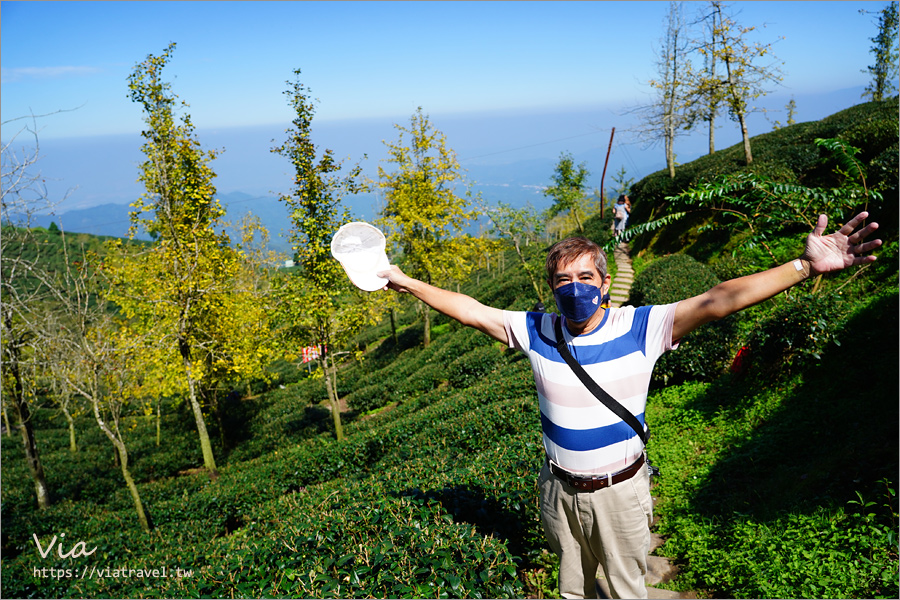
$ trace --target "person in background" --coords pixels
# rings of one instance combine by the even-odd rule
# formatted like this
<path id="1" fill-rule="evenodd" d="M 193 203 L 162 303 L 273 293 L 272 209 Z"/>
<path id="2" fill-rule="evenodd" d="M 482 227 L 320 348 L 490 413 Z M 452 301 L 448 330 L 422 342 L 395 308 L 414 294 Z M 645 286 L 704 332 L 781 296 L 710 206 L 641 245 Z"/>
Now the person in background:
<path id="1" fill-rule="evenodd" d="M 623 194 L 618 197 L 616 205 L 614 207 L 614 233 L 615 239 L 617 242 L 624 231 L 627 224 L 628 217 L 631 211 L 631 204 L 629 198 Z"/>
<path id="2" fill-rule="evenodd" d="M 874 261 L 876 257 L 866 254 L 881 245 L 881 240 L 865 241 L 879 224 L 862 225 L 868 214 L 863 212 L 826 237 L 827 217 L 821 214 L 800 258 L 771 269 L 721 283 L 703 293 L 668 305 L 609 308 L 604 301 L 611 284 L 605 253 L 593 242 L 582 237 L 569 238 L 553 245 L 546 256 L 546 275 L 560 314 L 502 310 L 484 305 L 467 295 L 444 290 L 405 275 L 395 264 L 377 275 L 389 280 L 384 289 L 411 294 L 442 313 L 528 355 L 537 388 L 545 458 L 539 477 L 541 520 L 549 546 L 560 556 L 559 593 L 563 598 L 596 597 L 596 572 L 601 566 L 614 598 L 646 598 L 645 577 L 649 547 L 652 505 L 642 437 L 594 396 L 561 356 L 558 336 L 591 379 L 635 416 L 642 426 L 654 362 L 665 352 L 676 349 L 683 338 L 702 325 L 764 301 L 809 278 Z"/>

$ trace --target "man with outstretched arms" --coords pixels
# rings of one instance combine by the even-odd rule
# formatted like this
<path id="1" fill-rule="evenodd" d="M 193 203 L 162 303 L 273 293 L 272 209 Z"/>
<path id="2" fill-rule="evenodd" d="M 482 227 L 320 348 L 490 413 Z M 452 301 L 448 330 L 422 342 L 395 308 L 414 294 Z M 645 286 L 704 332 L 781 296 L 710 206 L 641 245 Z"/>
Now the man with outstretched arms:
<path id="1" fill-rule="evenodd" d="M 411 294 L 436 310 L 529 355 L 537 389 L 546 458 L 539 479 L 542 524 L 550 547 L 560 556 L 559 592 L 565 598 L 596 597 L 596 571 L 601 565 L 613 597 L 645 598 L 646 558 L 649 550 L 652 507 L 642 436 L 597 399 L 564 360 L 557 346 L 557 332 L 561 333 L 570 352 L 594 382 L 644 424 L 644 413 L 652 369 L 661 353 L 676 348 L 680 339 L 700 326 L 766 300 L 812 276 L 874 261 L 867 253 L 881 245 L 880 240 L 864 241 L 879 226 L 873 222 L 857 230 L 869 214 L 862 212 L 832 234 L 824 236 L 828 218 L 821 214 L 800 258 L 765 271 L 721 283 L 701 294 L 669 305 L 608 308 L 606 302 L 611 282 L 604 251 L 586 238 L 568 238 L 549 249 L 545 271 L 562 318 L 555 314 L 507 311 L 486 306 L 471 297 L 438 288 L 409 277 L 396 266 L 378 274 L 390 280 L 384 288 Z M 566 327 L 555 328 L 559 318 Z"/>

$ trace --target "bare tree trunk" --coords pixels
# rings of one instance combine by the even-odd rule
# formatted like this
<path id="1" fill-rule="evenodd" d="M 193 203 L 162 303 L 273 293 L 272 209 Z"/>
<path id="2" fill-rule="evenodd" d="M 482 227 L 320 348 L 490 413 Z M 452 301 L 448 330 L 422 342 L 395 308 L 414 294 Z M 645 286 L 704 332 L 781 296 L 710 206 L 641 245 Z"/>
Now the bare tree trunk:
<path id="1" fill-rule="evenodd" d="M 543 303 L 543 295 L 540 287 L 534 276 L 532 269 L 530 269 L 522 253 L 519 242 L 515 237 L 513 240 L 515 250 L 525 271 L 528 275 L 531 283 L 536 293 L 539 302 Z"/>
<path id="2" fill-rule="evenodd" d="M 743 102 L 736 92 L 734 78 L 732 73 L 730 61 L 726 59 L 725 63 L 728 80 L 729 92 L 732 98 L 731 106 L 733 111 L 737 116 L 739 123 L 741 132 L 746 164 L 749 165 L 752 163 L 752 156 L 749 136 L 746 123 L 745 106 Z"/>
<path id="3" fill-rule="evenodd" d="M 6 429 L 7 436 L 10 437 L 12 436 L 12 430 L 5 403 L 2 408 L 2 415 L 3 419 Z"/>
<path id="4" fill-rule="evenodd" d="M 329 354 L 325 350 L 322 362 L 327 394 L 332 413 L 335 430 L 336 440 L 341 442 L 344 438 L 340 410 L 337 394 L 334 383 L 335 371 L 334 361 L 332 359 L 329 366 Z"/>
<path id="5" fill-rule="evenodd" d="M 157 399 L 156 411 L 157 415 L 156 422 L 156 445 L 158 448 L 161 444 L 161 416 L 160 401 L 161 400 Z"/>
<path id="6" fill-rule="evenodd" d="M 753 160 L 750 142 L 745 116 L 743 112 L 738 112 L 738 118 L 742 135 L 743 147 L 747 166 L 751 164 Z"/>
<path id="7" fill-rule="evenodd" d="M 218 472 L 207 428 L 206 427 L 196 388 L 196 382 L 193 376 L 191 362 L 188 356 L 182 351 L 183 362 L 188 382 L 189 394 L 190 403 L 197 427 L 205 466 L 209 472 L 210 477 L 213 479 L 218 479 Z"/>
<path id="8" fill-rule="evenodd" d="M 666 160 L 670 179 L 675 179 L 675 169 L 674 146 L 674 137 L 671 133 L 667 132 L 665 139 L 665 144 Z"/>
<path id="9" fill-rule="evenodd" d="M 28 468 L 34 482 L 38 508 L 43 509 L 49 507 L 51 502 L 49 490 L 38 451 L 33 428 L 30 421 L 30 412 L 25 401 L 17 398 L 16 405 L 18 420 L 18 426 L 20 430 L 25 451 Z"/>
<path id="10" fill-rule="evenodd" d="M 6 349 L 7 359 L 7 372 L 11 377 L 13 385 L 13 402 L 16 413 L 17 425 L 21 434 L 28 469 L 34 483 L 38 508 L 43 509 L 48 507 L 51 503 L 50 493 L 39 455 L 31 419 L 31 414 L 25 396 L 25 390 L 19 366 L 19 349 L 14 345 L 15 341 L 10 341 Z M 11 330 L 9 316 L 5 315 L 7 331 Z"/>
<path id="11" fill-rule="evenodd" d="M 146 532 L 150 531 L 150 524 L 146 514 L 136 485 L 128 467 L 128 456 L 126 447 L 124 443 L 113 430 L 111 430 L 100 414 L 98 400 L 94 397 L 91 401 L 94 410 L 95 418 L 100 428 L 113 445 L 117 462 L 120 466 L 125 481 L 133 500 L 141 527 Z M 115 425 L 117 432 L 119 427 Z"/>
<path id="12" fill-rule="evenodd" d="M 396 322 L 395 313 L 395 309 L 392 307 L 390 310 L 390 319 L 391 325 L 392 337 L 395 347 L 396 347 L 398 343 Z"/>
<path id="13" fill-rule="evenodd" d="M 430 309 L 428 305 L 423 302 L 419 301 L 423 311 L 424 327 L 423 347 L 427 348 L 430 344 L 431 340 L 431 326 Z"/>
<path id="14" fill-rule="evenodd" d="M 717 92 L 713 92 L 713 95 L 710 100 L 708 122 L 708 142 L 709 154 L 715 153 L 715 123 L 718 107 L 716 96 Z M 716 58 L 715 45 L 716 41 L 715 32 L 715 19 L 714 21 L 713 32 L 710 36 L 710 44 L 711 48 L 709 53 L 710 59 L 709 76 L 711 80 L 716 80 Z M 718 13 L 721 18 L 721 13 Z"/>
<path id="15" fill-rule="evenodd" d="M 571 211 L 575 220 L 579 233 L 583 235 L 584 233 L 584 229 L 580 219 L 578 215 L 578 211 L 577 208 L 575 208 Z"/>
<path id="16" fill-rule="evenodd" d="M 145 532 L 149 532 L 151 528 L 148 518 L 144 510 L 142 502 L 136 485 L 132 476 L 128 468 L 128 459 L 124 444 L 119 448 L 119 453 L 121 457 L 121 470 L 127 486 L 134 502 L 140 525 Z"/>
<path id="17" fill-rule="evenodd" d="M 70 452 L 75 453 L 77 452 L 76 436 L 74 424 L 74 420 L 70 413 L 66 408 L 62 408 L 62 411 L 68 423 L 69 435 L 69 446 Z"/>

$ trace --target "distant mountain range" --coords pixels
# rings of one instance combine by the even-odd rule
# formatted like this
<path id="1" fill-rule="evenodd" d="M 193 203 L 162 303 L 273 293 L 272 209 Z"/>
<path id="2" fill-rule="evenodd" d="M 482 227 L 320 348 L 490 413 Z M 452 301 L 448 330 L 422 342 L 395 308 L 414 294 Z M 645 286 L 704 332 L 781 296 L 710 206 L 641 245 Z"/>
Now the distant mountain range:
<path id="1" fill-rule="evenodd" d="M 259 218 L 270 233 L 270 249 L 285 253 L 290 253 L 290 243 L 288 239 L 290 224 L 287 208 L 274 197 L 257 197 L 240 192 L 235 192 L 218 197 L 226 210 L 225 221 L 231 225 L 226 229 L 234 240 L 237 224 L 248 212 Z M 48 227 L 52 222 L 67 232 L 120 237 L 128 237 L 131 207 L 127 204 L 105 204 L 98 206 L 71 210 L 58 215 L 38 215 L 32 218 L 32 226 Z M 140 239 L 150 239 L 146 232 L 141 231 L 136 237 Z"/>
<path id="2" fill-rule="evenodd" d="M 291 253 L 289 237 L 291 225 L 288 208 L 275 197 L 255 196 L 242 192 L 233 192 L 218 196 L 226 211 L 225 221 L 230 224 L 226 229 L 233 239 L 237 239 L 236 228 L 241 219 L 249 213 L 259 218 L 270 234 L 270 250 L 287 254 Z M 68 232 L 117 237 L 128 237 L 131 207 L 127 204 L 109 203 L 87 208 L 73 209 L 59 214 L 35 215 L 31 221 L 32 226 L 47 227 L 52 223 Z M 528 203 L 539 209 L 546 207 L 549 201 L 542 195 L 542 186 L 516 183 L 516 176 L 511 176 L 506 182 L 502 176 L 499 183 L 473 184 L 473 190 L 480 193 L 485 203 L 492 205 L 502 202 L 516 206 L 522 206 Z M 370 221 L 376 218 L 380 209 L 378 195 L 369 193 L 349 198 L 347 204 L 354 219 Z M 149 241 L 149 235 L 142 231 L 135 237 Z M 480 224 L 474 224 L 471 230 L 477 232 Z"/>

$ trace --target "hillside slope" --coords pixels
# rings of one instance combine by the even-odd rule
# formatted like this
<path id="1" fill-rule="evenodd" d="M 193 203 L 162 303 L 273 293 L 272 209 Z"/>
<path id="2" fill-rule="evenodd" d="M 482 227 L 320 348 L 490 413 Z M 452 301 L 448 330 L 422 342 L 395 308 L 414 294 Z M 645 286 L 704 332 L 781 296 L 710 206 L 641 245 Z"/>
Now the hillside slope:
<path id="1" fill-rule="evenodd" d="M 155 528 L 142 534 L 108 444 L 87 414 L 78 419 L 81 451 L 70 454 L 65 423 L 47 406 L 36 414 L 41 455 L 57 502 L 43 513 L 36 510 L 19 439 L 2 438 L 2 584 L 4 597 L 547 597 L 555 594 L 556 558 L 546 552 L 538 514 L 535 480 L 543 458 L 539 413 L 529 364 L 523 356 L 442 317 L 435 319 L 432 345 L 422 349 L 423 331 L 413 304 L 399 313 L 396 338 L 387 322 L 358 334 L 364 360 L 346 364 L 338 376 L 339 393 L 347 404 L 345 442 L 334 442 L 323 382 L 304 368 L 280 364 L 276 385 L 251 398 L 232 397 L 222 401 L 223 420 L 210 425 L 221 467 L 215 483 L 196 469 L 202 462 L 185 404 L 165 406 L 163 445 L 156 447 L 154 421 L 137 410 L 126 417 L 134 472 Z M 658 489 L 660 529 L 670 539 L 663 551 L 683 565 L 677 585 L 716 597 L 897 597 L 896 502 L 897 471 L 897 237 L 892 238 L 874 267 L 825 279 L 814 291 L 812 282 L 751 310 L 735 326 L 729 344 L 755 347 L 751 367 L 737 374 L 725 368 L 666 387 L 659 380 L 647 406 L 654 433 L 647 452 L 663 472 Z M 492 306 L 526 311 L 535 303 L 527 277 L 511 254 L 476 273 L 460 290 Z M 78 540 L 97 551 L 88 557 L 42 556 L 33 535 L 43 543 L 65 532 L 65 552 Z M 179 576 L 137 576 L 128 569 L 164 567 Z M 126 570 L 102 578 L 75 576 L 109 568 Z M 596 219 L 589 226 L 599 236 L 608 236 L 608 224 Z M 530 247 L 531 261 L 542 261 L 543 248 Z M 702 169 L 693 162 L 683 167 L 702 177 Z M 695 352 L 686 344 L 673 354 Z M 635 188 L 651 189 L 647 179 Z"/>

